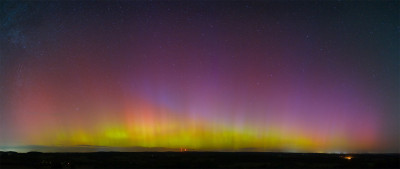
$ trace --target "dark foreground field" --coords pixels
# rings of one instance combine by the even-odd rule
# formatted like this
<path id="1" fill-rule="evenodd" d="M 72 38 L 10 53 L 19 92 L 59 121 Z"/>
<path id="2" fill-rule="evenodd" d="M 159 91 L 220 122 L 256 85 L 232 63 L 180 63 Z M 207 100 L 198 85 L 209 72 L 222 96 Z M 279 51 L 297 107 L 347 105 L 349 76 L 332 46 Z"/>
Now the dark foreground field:
<path id="1" fill-rule="evenodd" d="M 400 168 L 400 154 L 355 154 L 351 155 L 331 154 L 312 154 L 290 153 L 267 153 L 229 152 L 130 152 L 132 153 L 116 152 L 82 153 L 26 153 L 0 152 L 0 168 L 58 168 Z"/>

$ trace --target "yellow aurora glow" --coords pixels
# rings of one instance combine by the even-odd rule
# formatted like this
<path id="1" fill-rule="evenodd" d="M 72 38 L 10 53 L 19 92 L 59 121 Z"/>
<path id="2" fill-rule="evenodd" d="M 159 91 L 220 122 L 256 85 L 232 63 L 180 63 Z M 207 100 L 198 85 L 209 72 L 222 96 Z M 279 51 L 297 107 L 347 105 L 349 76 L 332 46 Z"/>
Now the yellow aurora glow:
<path id="1" fill-rule="evenodd" d="M 123 126 L 124 125 L 112 124 L 104 125 L 94 131 L 90 131 L 82 129 L 64 130 L 50 129 L 36 136 L 35 140 L 41 145 L 70 146 L 84 145 L 118 147 L 129 147 L 133 146 L 150 148 L 155 147 L 164 147 L 178 150 L 182 147 L 192 150 L 204 151 L 209 150 L 231 151 L 251 149 L 251 151 L 292 151 L 315 152 L 322 152 L 330 147 L 343 147 L 345 143 L 344 138 L 337 137 L 328 142 L 323 142 L 316 139 L 310 139 L 314 137 L 298 131 L 284 132 L 275 128 L 271 128 L 263 130 L 247 127 L 234 127 L 221 124 L 215 124 L 208 126 L 198 122 L 193 121 L 190 123 L 183 123 L 176 121 L 173 123 L 167 123 L 160 121 L 156 122 L 152 125 L 146 125 L 139 123 L 134 123 Z"/>

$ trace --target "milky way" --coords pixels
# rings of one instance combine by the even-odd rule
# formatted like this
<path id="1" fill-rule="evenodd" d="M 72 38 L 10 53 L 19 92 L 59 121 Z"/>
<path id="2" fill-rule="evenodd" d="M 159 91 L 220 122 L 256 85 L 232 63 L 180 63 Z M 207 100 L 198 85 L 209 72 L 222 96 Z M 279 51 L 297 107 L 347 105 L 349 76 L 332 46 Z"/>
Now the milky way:
<path id="1" fill-rule="evenodd" d="M 399 152 L 399 37 L 400 32 L 399 15 L 399 3 L 394 1 L 378 2 L 203 2 L 140 2 L 0 2 L 0 148 L 7 151 L 20 146 L 46 146 L 50 147 L 101 146 L 126 150 L 130 147 L 155 148 L 179 151 L 181 147 L 199 151 L 280 151 L 303 152 Z"/>

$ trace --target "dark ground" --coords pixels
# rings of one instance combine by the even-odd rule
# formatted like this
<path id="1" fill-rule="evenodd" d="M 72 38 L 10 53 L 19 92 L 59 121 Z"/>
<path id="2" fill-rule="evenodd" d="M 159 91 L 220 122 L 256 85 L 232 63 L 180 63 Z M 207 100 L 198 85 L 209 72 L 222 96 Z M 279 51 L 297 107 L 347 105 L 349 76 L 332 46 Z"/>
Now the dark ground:
<path id="1" fill-rule="evenodd" d="M 354 154 L 350 155 L 336 154 L 314 154 L 292 153 L 262 153 L 240 152 L 109 152 L 87 153 L 46 153 L 32 152 L 28 153 L 0 152 L 0 168 L 58 168 L 361 168 L 400 168 L 400 154 Z M 353 156 L 351 160 L 343 158 L 347 156 Z"/>

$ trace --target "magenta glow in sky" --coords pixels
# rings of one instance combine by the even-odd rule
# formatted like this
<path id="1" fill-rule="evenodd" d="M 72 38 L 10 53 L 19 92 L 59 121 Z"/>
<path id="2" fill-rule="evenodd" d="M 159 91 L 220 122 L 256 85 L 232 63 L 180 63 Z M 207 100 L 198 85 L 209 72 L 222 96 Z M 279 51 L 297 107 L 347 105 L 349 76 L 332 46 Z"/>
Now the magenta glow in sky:
<path id="1" fill-rule="evenodd" d="M 179 151 L 182 146 L 191 150 L 224 151 L 289 151 L 312 152 L 399 152 L 399 52 L 399 17 L 398 2 L 159 2 L 5 2 L 1 2 L 0 77 L 0 149 L 5 150 L 16 150 L 20 147 L 40 146 L 47 147 L 75 147 L 70 151 L 77 151 L 76 146 L 108 147 L 128 151 L 133 147 L 168 149 Z"/>

